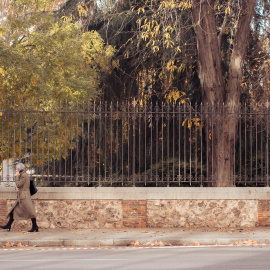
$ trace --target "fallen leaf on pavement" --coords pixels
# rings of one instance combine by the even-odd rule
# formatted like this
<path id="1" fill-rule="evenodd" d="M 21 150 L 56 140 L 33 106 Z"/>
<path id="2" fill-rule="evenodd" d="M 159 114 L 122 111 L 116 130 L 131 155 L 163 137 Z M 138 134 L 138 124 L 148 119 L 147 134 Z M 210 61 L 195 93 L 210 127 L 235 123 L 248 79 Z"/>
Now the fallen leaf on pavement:
<path id="1" fill-rule="evenodd" d="M 131 246 L 139 246 L 140 244 L 138 240 L 136 240 L 136 241 L 131 243 Z"/>
<path id="2" fill-rule="evenodd" d="M 8 242 L 4 245 L 7 247 L 13 247 L 15 243 L 9 242 Z"/>
<path id="3" fill-rule="evenodd" d="M 258 244 L 258 242 L 254 240 L 249 239 L 245 241 L 239 241 L 235 242 L 235 245 L 254 245 Z"/>
<path id="4" fill-rule="evenodd" d="M 165 246 L 165 244 L 161 241 L 157 241 L 157 240 L 154 242 L 151 241 L 146 243 L 145 242 L 144 246 Z"/>

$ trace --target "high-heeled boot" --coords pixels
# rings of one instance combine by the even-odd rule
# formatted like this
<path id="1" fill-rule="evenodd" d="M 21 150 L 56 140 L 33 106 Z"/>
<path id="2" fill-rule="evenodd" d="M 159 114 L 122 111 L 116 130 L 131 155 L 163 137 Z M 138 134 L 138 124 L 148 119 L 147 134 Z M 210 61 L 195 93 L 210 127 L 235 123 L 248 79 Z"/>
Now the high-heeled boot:
<path id="1" fill-rule="evenodd" d="M 36 218 L 33 218 L 31 219 L 32 223 L 32 229 L 27 232 L 34 232 L 34 231 L 38 232 L 38 227 L 36 223 Z"/>
<path id="2" fill-rule="evenodd" d="M 10 216 L 8 223 L 4 226 L 0 226 L 2 229 L 7 229 L 9 232 L 11 230 L 11 226 L 14 220 L 13 217 L 13 211 L 12 213 L 11 211 Z"/>

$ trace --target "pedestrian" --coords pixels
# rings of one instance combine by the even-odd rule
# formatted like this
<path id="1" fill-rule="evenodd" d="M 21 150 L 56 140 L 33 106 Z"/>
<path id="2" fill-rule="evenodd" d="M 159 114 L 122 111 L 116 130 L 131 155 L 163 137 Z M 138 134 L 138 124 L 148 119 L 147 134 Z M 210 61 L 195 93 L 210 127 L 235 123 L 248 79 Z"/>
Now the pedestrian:
<path id="1" fill-rule="evenodd" d="M 8 223 L 4 226 L 0 226 L 2 229 L 6 229 L 9 231 L 11 230 L 11 226 L 14 220 L 24 220 L 31 219 L 32 223 L 32 229 L 27 232 L 34 232 L 34 231 L 38 232 L 38 227 L 36 223 L 36 214 L 33 203 L 31 199 L 30 190 L 30 180 L 28 175 L 27 175 L 25 166 L 21 163 L 20 163 L 16 165 L 16 169 L 15 178 L 17 195 L 17 199 L 13 206 L 8 215 L 9 219 Z"/>

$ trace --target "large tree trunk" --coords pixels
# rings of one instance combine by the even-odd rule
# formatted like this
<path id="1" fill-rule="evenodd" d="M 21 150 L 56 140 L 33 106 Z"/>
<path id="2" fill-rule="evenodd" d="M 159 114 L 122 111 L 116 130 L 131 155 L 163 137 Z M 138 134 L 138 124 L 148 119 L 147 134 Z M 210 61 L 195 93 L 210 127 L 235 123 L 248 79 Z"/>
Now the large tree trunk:
<path id="1" fill-rule="evenodd" d="M 213 186 L 234 186 L 234 170 L 235 142 L 237 138 L 238 123 L 237 114 L 239 110 L 243 65 L 247 48 L 247 43 L 250 30 L 250 23 L 254 12 L 255 0 L 243 0 L 239 2 L 239 17 L 235 34 L 232 54 L 230 64 L 228 83 L 227 90 L 225 87 L 224 80 L 224 76 L 222 72 L 220 49 L 218 39 L 214 7 L 214 0 L 192 0 L 193 8 L 192 6 L 193 21 L 197 38 L 198 59 L 199 73 L 202 95 L 203 107 L 209 106 L 213 115 L 208 114 L 205 118 L 205 127 L 206 137 L 208 141 L 208 147 L 207 151 L 208 155 L 208 178 Z"/>
<path id="2" fill-rule="evenodd" d="M 206 184 L 209 186 L 224 187 L 233 186 L 235 181 L 234 176 L 235 150 L 235 146 L 237 138 L 238 122 L 237 113 L 229 114 L 225 105 L 217 106 L 208 107 L 207 111 L 209 112 L 206 116 L 204 120 L 205 124 L 205 129 L 207 141 L 207 175 Z"/>

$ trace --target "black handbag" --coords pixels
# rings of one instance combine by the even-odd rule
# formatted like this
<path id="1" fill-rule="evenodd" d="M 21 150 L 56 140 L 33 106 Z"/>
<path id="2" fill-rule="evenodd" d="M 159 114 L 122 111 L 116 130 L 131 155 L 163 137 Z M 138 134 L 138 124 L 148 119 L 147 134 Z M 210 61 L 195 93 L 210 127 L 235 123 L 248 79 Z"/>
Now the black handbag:
<path id="1" fill-rule="evenodd" d="M 30 180 L 30 192 L 31 196 L 35 194 L 35 192 L 36 194 L 38 190 L 35 185 L 34 180 Z"/>

